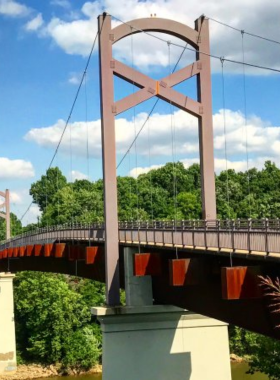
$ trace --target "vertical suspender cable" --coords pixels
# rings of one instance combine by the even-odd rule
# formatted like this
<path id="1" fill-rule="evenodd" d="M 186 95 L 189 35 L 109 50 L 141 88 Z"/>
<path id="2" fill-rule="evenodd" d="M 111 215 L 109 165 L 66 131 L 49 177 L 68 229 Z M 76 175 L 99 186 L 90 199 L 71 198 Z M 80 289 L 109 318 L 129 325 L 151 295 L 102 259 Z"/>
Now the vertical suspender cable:
<path id="1" fill-rule="evenodd" d="M 225 95 L 224 66 L 224 58 L 220 57 L 222 72 L 222 87 L 223 107 L 223 123 L 224 131 L 223 129 L 224 135 L 224 153 L 225 157 L 226 177 L 226 185 L 227 195 L 228 213 L 228 217 L 230 217 L 230 208 L 229 189 L 229 185 L 228 166 L 227 147 L 227 139 L 226 122 L 225 103 Z"/>
<path id="2" fill-rule="evenodd" d="M 88 106 L 87 87 L 87 72 L 85 71 L 84 79 L 85 97 L 85 113 L 86 131 L 86 150 L 87 168 L 87 177 L 89 181 L 89 136 L 88 117 Z"/>
<path id="3" fill-rule="evenodd" d="M 85 69 L 84 76 L 84 81 L 85 99 L 85 114 L 86 132 L 86 151 L 87 169 L 87 178 L 89 181 L 89 135 L 88 116 L 88 106 L 87 87 L 87 72 Z M 90 239 L 90 229 L 88 229 L 88 246 L 92 245 L 91 244 Z"/>
<path id="4" fill-rule="evenodd" d="M 173 172 L 173 193 L 174 215 L 174 230 L 173 234 L 176 231 L 177 227 L 177 183 L 176 166 L 175 161 L 176 157 L 175 146 L 175 130 L 173 121 L 173 117 L 174 105 L 173 107 L 172 101 L 169 102 L 170 106 L 170 111 L 171 141 L 172 152 Z M 172 73 L 171 66 L 171 59 L 170 42 L 171 41 L 167 42 L 168 48 L 168 53 L 169 71 L 169 75 L 173 74 Z M 178 260 L 178 250 L 176 246 L 176 257 Z"/>
<path id="5" fill-rule="evenodd" d="M 150 217 L 153 222 L 154 217 L 153 206 L 153 186 L 152 177 L 151 160 L 151 154 L 150 137 L 150 121 L 148 118 L 148 146 L 149 162 L 149 166 L 150 170 L 149 173 L 150 191 L 150 198 L 151 206 L 150 211 L 151 209 Z"/>
<path id="6" fill-rule="evenodd" d="M 247 182 L 249 201 L 249 215 L 251 219 L 251 200 L 250 193 L 251 195 L 250 188 L 250 181 L 249 164 L 248 143 L 247 113 L 247 105 L 246 86 L 245 65 L 244 66 L 245 61 L 244 42 L 244 32 L 242 29 L 241 33 L 242 39 L 242 46 L 243 74 L 243 88 L 244 104 L 244 108 L 245 128 L 245 134 L 246 154 L 247 174 Z"/>
<path id="7" fill-rule="evenodd" d="M 139 207 L 139 198 L 138 177 L 138 165 L 137 144 L 137 138 L 136 117 L 136 108 L 134 105 L 133 109 L 133 113 L 134 133 L 134 138 L 135 144 L 134 142 L 135 154 L 135 159 L 136 171 L 135 169 L 136 175 L 136 186 L 137 206 L 137 219 L 138 239 L 138 245 L 139 253 L 141 252 L 140 241 L 140 228 Z M 131 60 L 132 68 L 134 68 L 134 54 L 133 33 L 133 29 L 131 26 Z M 133 95 L 135 91 L 135 83 L 133 79 L 132 83 L 133 87 Z"/>

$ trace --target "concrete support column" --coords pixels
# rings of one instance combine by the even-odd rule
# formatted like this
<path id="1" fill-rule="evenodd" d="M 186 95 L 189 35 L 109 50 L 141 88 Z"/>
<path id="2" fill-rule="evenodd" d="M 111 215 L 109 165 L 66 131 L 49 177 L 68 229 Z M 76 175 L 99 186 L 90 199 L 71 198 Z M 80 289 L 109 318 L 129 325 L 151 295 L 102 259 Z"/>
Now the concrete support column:
<path id="1" fill-rule="evenodd" d="M 16 347 L 15 334 L 14 311 L 13 286 L 13 281 L 14 275 L 10 273 L 0 273 L 0 375 L 4 373 L 8 373 L 16 370 Z"/>
<path id="2" fill-rule="evenodd" d="M 96 315 L 101 324 L 103 336 L 103 380 L 119 379 L 126 380 L 202 380 L 231 380 L 229 355 L 228 336 L 227 324 L 216 320 L 171 306 L 159 306 L 120 307 L 116 308 L 93 308 L 92 312 Z"/>
<path id="3" fill-rule="evenodd" d="M 133 255 L 137 252 L 137 248 L 133 247 L 124 247 L 124 256 L 125 278 L 126 306 L 136 306 L 153 305 L 152 285 L 152 281 L 151 276 L 144 276 L 138 277 L 134 276 L 133 261 Z"/>

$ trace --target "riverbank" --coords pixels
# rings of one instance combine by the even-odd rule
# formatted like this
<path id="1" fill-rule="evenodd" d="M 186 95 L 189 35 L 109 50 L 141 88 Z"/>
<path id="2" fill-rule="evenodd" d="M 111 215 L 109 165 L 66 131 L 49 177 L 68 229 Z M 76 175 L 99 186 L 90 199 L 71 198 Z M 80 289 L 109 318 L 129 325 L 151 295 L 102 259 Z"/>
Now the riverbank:
<path id="1" fill-rule="evenodd" d="M 20 365 L 17 367 L 17 371 L 13 373 L 0 375 L 0 380 L 27 380 L 43 378 L 62 376 L 66 374 L 60 370 L 60 368 L 53 365 L 48 366 L 44 366 L 37 364 L 30 364 L 28 365 Z M 67 374 L 68 375 L 94 374 L 102 374 L 102 365 L 97 365 L 88 371 L 80 372 L 74 370 L 70 370 Z M 233 363 L 240 363 L 245 362 L 247 360 L 234 354 L 230 354 L 230 361 Z"/>
<path id="2" fill-rule="evenodd" d="M 4 374 L 0 375 L 0 380 L 25 380 L 43 378 L 58 376 L 61 376 L 65 374 L 59 370 L 59 368 L 53 365 L 47 366 L 43 366 L 36 364 L 31 364 L 27 365 L 19 365 L 16 372 L 8 374 Z M 97 374 L 102 373 L 102 365 L 97 365 L 88 371 L 80 372 L 73 370 L 68 372 L 69 375 L 86 374 Z"/>

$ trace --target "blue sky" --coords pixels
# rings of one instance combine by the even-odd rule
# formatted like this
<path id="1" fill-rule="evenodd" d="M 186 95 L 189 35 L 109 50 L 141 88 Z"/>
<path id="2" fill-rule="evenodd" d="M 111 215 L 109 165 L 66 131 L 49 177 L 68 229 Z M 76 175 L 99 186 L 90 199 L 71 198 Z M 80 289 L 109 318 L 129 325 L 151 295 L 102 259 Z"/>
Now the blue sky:
<path id="1" fill-rule="evenodd" d="M 234 1 L 210 0 L 195 1 L 171 0 L 140 1 L 136 0 L 106 0 L 93 2 L 60 0 L 46 1 L 31 0 L 27 1 L 0 0 L 0 134 L 0 190 L 10 188 L 12 195 L 12 210 L 20 217 L 30 202 L 28 192 L 30 185 L 44 174 L 49 165 L 71 107 L 97 29 L 97 16 L 105 10 L 117 18 L 126 21 L 137 18 L 149 17 L 151 13 L 163 18 L 170 18 L 192 26 L 195 19 L 202 14 L 246 31 L 276 40 L 279 33 L 278 17 L 280 9 L 279 0 L 273 0 L 266 4 L 259 0 L 238 0 Z M 280 165 L 280 119 L 279 96 L 280 74 L 263 70 L 246 68 L 244 77 L 241 65 L 224 63 L 225 114 L 223 108 L 221 65 L 219 60 L 212 59 L 212 79 L 215 163 L 217 173 L 229 166 L 239 170 L 246 170 L 246 140 L 250 167 L 261 168 L 265 159 L 270 159 Z M 160 101 L 137 143 L 120 167 L 118 174 L 134 176 L 172 160 L 172 155 L 187 166 L 198 160 L 197 120 Z M 54 163 L 60 167 L 69 180 L 77 178 L 88 178 L 94 180 L 101 177 L 98 58 L 96 47 L 87 74 L 87 82 L 83 86 L 71 119 L 71 147 L 70 142 L 70 129 L 67 130 Z M 136 35 L 131 41 L 123 41 L 114 47 L 115 57 L 155 78 L 162 78 L 170 72 L 181 53 L 181 49 L 160 41 L 148 36 Z M 118 162 L 123 156 L 138 130 L 144 122 L 154 103 L 154 99 L 121 115 L 116 122 Z M 210 20 L 211 52 L 217 56 L 242 61 L 242 34 Z M 244 35 L 245 62 L 280 69 L 280 45 Z M 119 98 L 134 91 L 131 86 L 115 79 L 115 97 Z M 179 90 L 190 96 L 195 96 L 195 80 L 180 86 Z M 24 223 L 35 221 L 39 211 L 33 206 L 25 218 Z M 193 53 L 186 51 L 180 63 L 181 67 L 193 60 Z M 224 151 L 224 123 L 227 130 L 227 163 Z M 173 153 L 171 147 L 171 123 L 175 132 Z M 247 112 L 245 118 L 244 78 L 245 83 Z M 89 160 L 87 156 L 87 146 L 89 146 Z M 167 35 L 162 37 L 167 40 L 171 39 Z"/>

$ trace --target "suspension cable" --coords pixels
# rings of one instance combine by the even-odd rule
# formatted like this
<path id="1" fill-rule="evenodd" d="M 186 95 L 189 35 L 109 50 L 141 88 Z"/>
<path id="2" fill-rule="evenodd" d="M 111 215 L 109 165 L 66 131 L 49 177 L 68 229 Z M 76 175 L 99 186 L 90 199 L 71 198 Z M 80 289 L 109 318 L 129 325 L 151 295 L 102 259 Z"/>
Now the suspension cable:
<path id="1" fill-rule="evenodd" d="M 236 31 L 250 36 L 253 37 L 264 40 L 268 42 L 274 43 L 280 45 L 280 42 L 276 40 L 271 39 L 266 37 L 261 36 L 257 34 L 247 32 L 244 30 L 239 29 L 230 25 L 215 19 L 207 16 L 207 20 L 208 19 L 217 23 L 224 26 Z"/>
<path id="2" fill-rule="evenodd" d="M 138 176 L 138 159 L 137 144 L 137 140 L 136 113 L 136 107 L 134 104 L 133 109 L 133 114 L 134 134 L 134 142 L 135 140 L 134 147 L 135 160 L 136 188 L 137 208 L 136 214 L 137 218 L 138 239 L 138 250 L 140 254 L 141 252 L 140 237 L 140 228 L 139 207 L 139 197 Z M 133 70 L 134 68 L 134 49 L 133 32 L 132 34 L 133 29 L 131 27 L 131 65 Z M 135 85 L 134 76 L 132 79 L 132 94 L 136 93 L 135 92 Z"/>
<path id="3" fill-rule="evenodd" d="M 250 63 L 219 56 L 205 52 L 204 51 L 193 48 L 185 47 L 186 50 L 192 51 L 193 53 L 197 53 L 208 56 L 215 59 L 219 60 L 223 59 L 224 62 L 232 63 L 260 69 L 280 73 L 280 69 L 278 69 L 266 66 L 258 65 Z M 184 48 L 184 46 L 181 44 L 169 41 L 163 38 L 146 31 L 136 27 L 112 15 L 111 15 L 113 18 L 125 25 L 132 27 L 135 31 L 144 33 L 145 34 L 160 41 L 164 43 L 170 42 L 170 44 L 177 47 Z"/>
<path id="4" fill-rule="evenodd" d="M 176 232 L 177 226 L 177 181 L 176 166 L 175 162 L 176 158 L 175 143 L 175 129 L 174 125 L 173 120 L 174 107 L 172 101 L 169 102 L 170 106 L 170 116 L 171 138 L 172 155 L 173 169 L 173 194 L 174 216 L 174 228 Z M 173 75 L 172 74 L 171 65 L 171 54 L 170 43 L 167 43 L 168 49 L 168 56 L 169 72 L 169 76 Z M 176 246 L 176 257 L 178 260 L 178 249 Z"/>
<path id="5" fill-rule="evenodd" d="M 225 103 L 225 89 L 224 70 L 224 62 L 222 58 L 221 59 L 222 81 L 222 88 L 223 108 L 223 117 L 224 145 L 225 164 L 226 170 L 226 187 L 227 195 L 228 213 L 228 217 L 230 216 L 229 213 L 230 208 L 229 193 L 229 185 L 228 166 L 227 147 L 227 137 L 226 122 Z"/>
<path id="6" fill-rule="evenodd" d="M 249 215 L 251 219 L 251 203 L 250 194 L 251 196 L 250 187 L 250 181 L 249 164 L 248 143 L 248 135 L 247 114 L 247 105 L 246 82 L 245 67 L 243 64 L 243 91 L 244 103 L 245 133 L 246 154 L 247 174 L 247 186 L 249 198 Z M 245 61 L 244 42 L 244 31 L 241 31 L 242 43 L 242 54 L 243 62 Z"/>
<path id="7" fill-rule="evenodd" d="M 87 168 L 87 177 L 89 181 L 89 136 L 88 117 L 88 105 L 87 86 L 87 72 L 85 72 L 84 86 L 85 92 L 85 113 L 86 131 L 86 150 Z"/>
<path id="8" fill-rule="evenodd" d="M 57 153 L 62 141 L 63 137 L 68 126 L 70 120 L 77 101 L 84 79 L 88 69 L 95 46 L 99 32 L 97 32 L 92 45 L 85 67 L 84 71 L 77 90 L 73 101 L 70 110 L 69 114 L 64 126 L 63 130 L 56 148 L 52 158 L 48 167 L 48 169 L 50 169 L 52 165 Z M 34 202 L 32 200 L 31 202 L 26 210 L 23 214 L 20 219 L 21 222 L 22 220 L 30 209 L 33 203 Z"/>
<path id="9" fill-rule="evenodd" d="M 149 173 L 150 190 L 150 194 L 151 212 L 151 219 L 153 222 L 154 217 L 153 202 L 153 187 L 152 174 L 152 170 L 150 170 Z M 148 159 L 149 165 L 150 168 L 151 166 L 151 153 L 150 136 L 150 120 L 148 120 L 148 153 L 149 161 Z"/>

